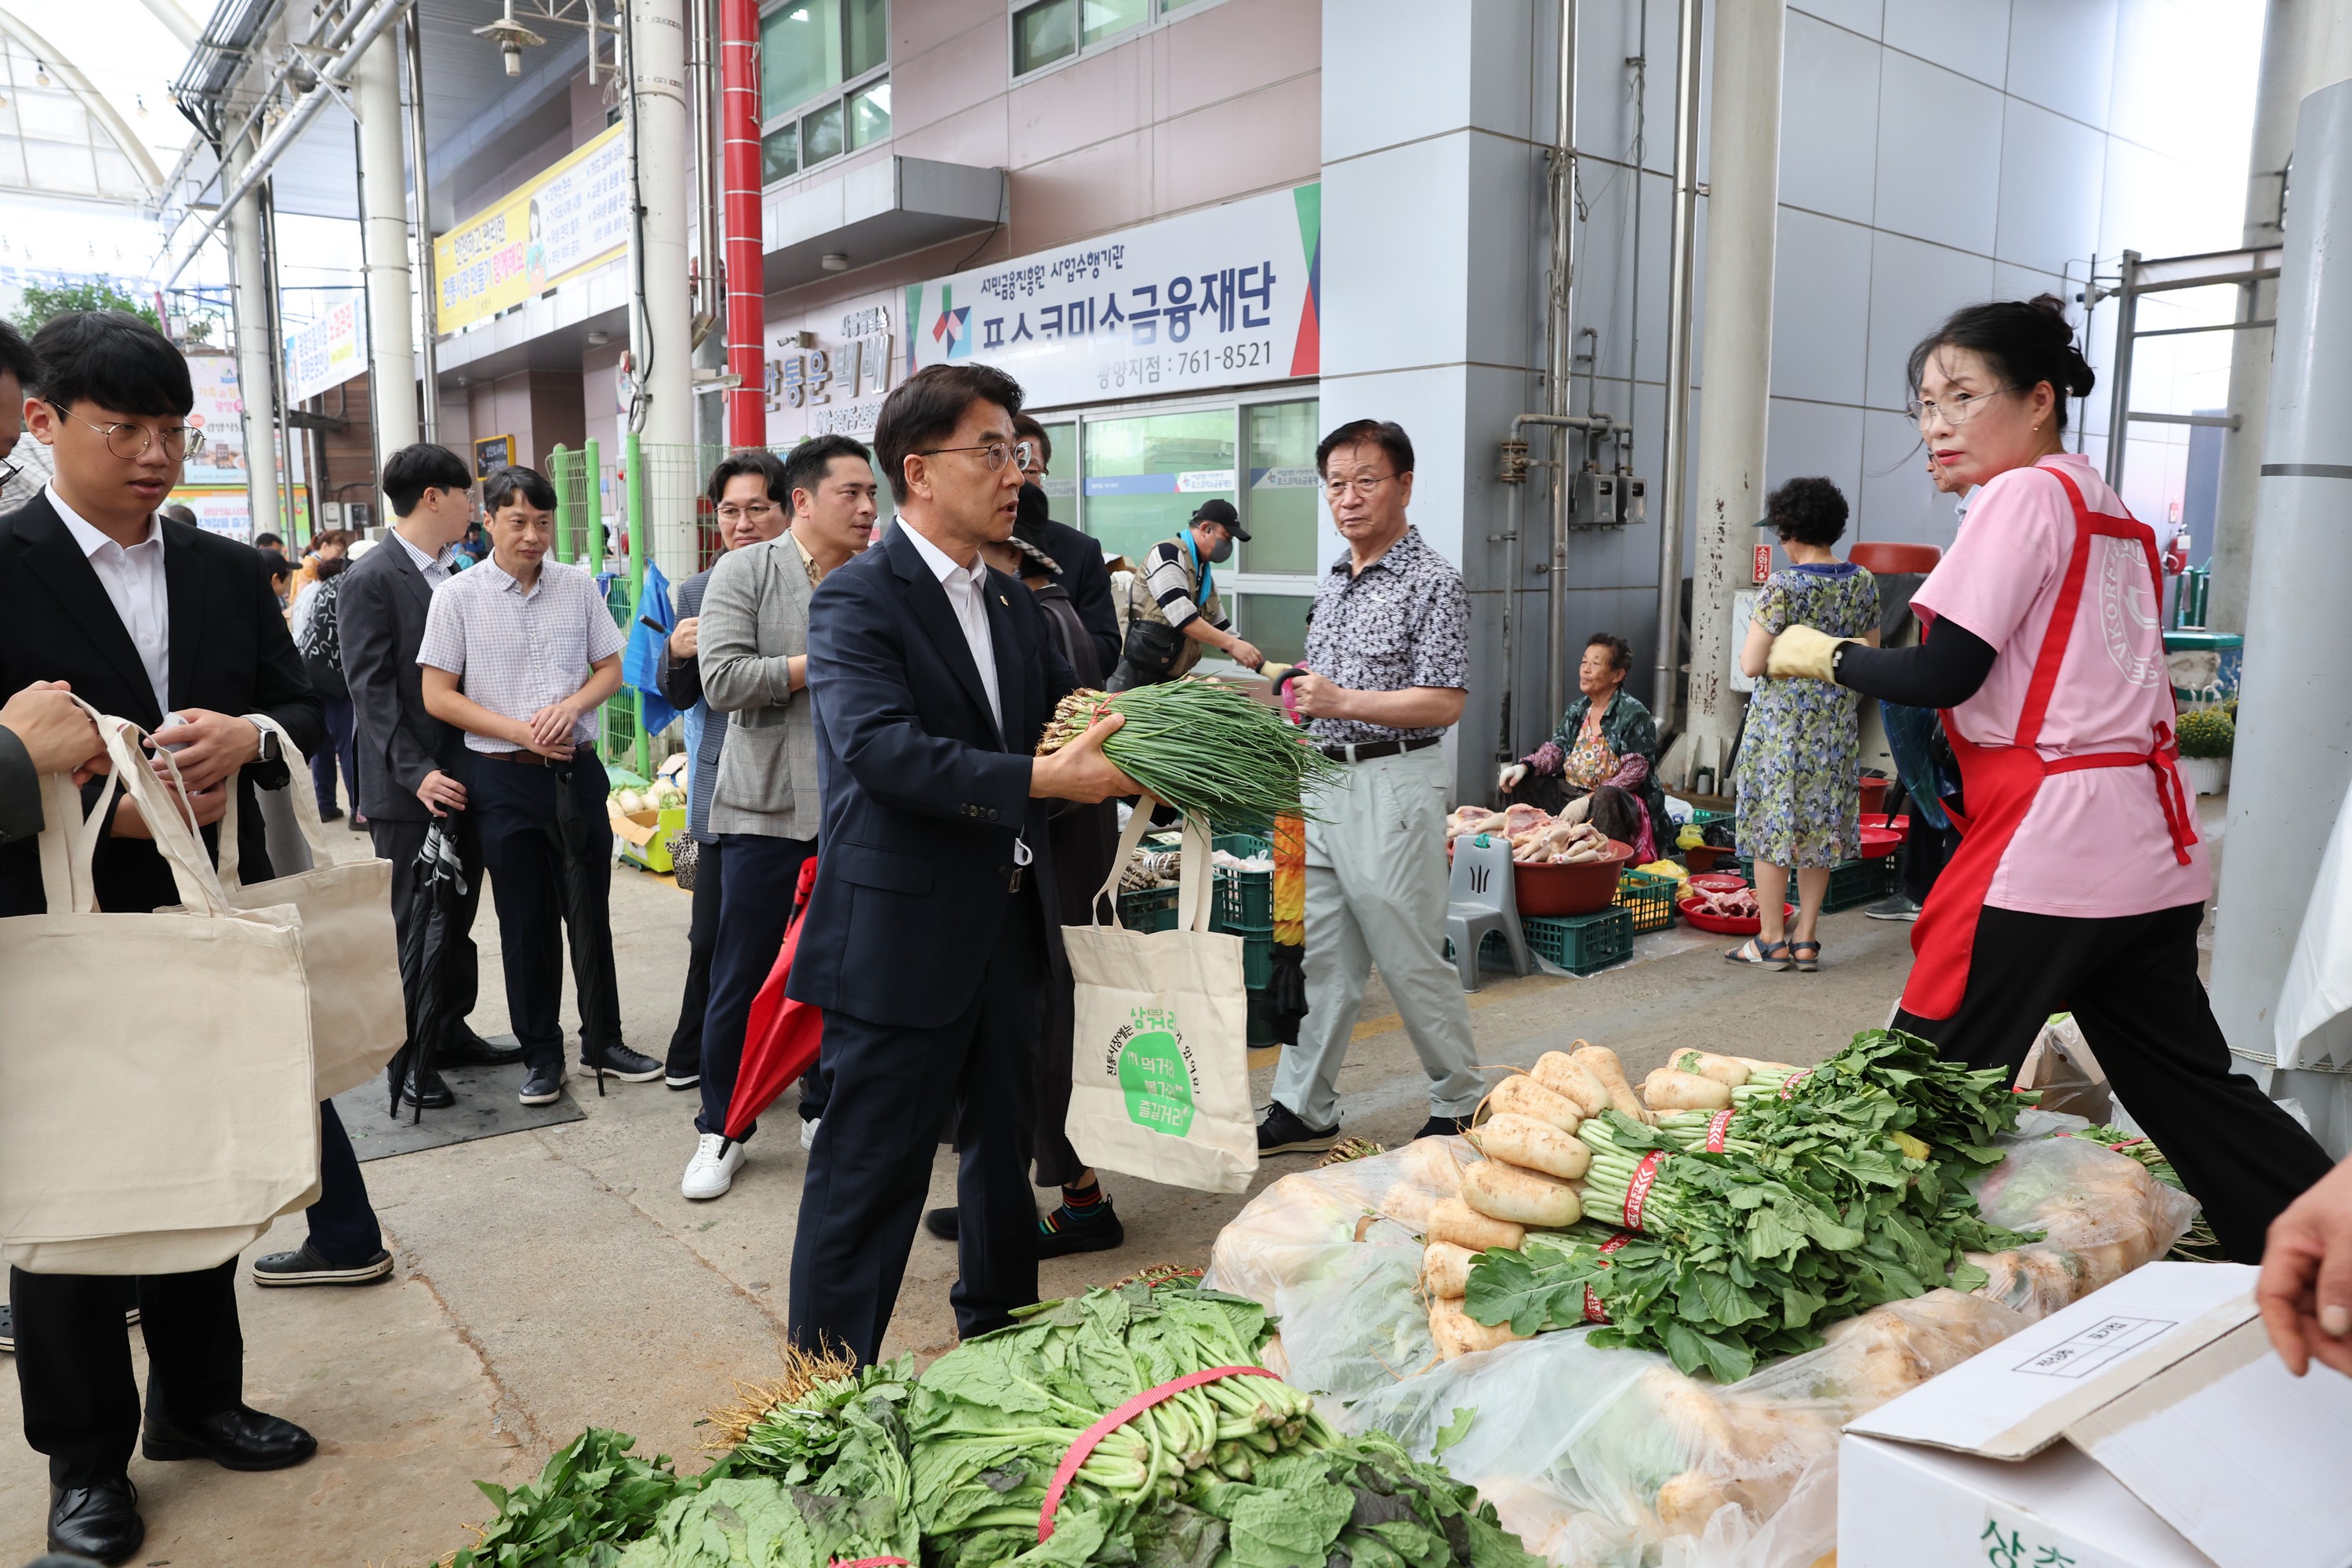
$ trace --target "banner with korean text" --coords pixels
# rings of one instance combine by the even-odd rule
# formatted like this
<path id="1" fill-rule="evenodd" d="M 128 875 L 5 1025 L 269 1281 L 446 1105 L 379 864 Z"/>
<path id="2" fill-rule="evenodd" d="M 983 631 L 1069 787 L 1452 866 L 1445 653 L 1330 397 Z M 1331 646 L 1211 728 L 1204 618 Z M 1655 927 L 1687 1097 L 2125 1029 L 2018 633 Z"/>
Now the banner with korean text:
<path id="1" fill-rule="evenodd" d="M 366 367 L 366 354 L 362 338 L 362 304 L 360 291 L 354 289 L 342 300 L 327 307 L 315 321 L 289 335 L 285 342 L 285 384 L 289 399 L 299 405 L 362 374 Z"/>
<path id="2" fill-rule="evenodd" d="M 494 315 L 620 253 L 628 238 L 626 156 L 623 124 L 615 124 L 485 209 L 465 219 L 435 240 L 436 331 L 443 334 Z"/>
<path id="3" fill-rule="evenodd" d="M 1019 379 L 1031 406 L 1050 407 L 1317 375 L 1319 369 L 1319 183 L 1235 202 L 906 288 L 904 368 L 969 360 L 993 364 Z"/>

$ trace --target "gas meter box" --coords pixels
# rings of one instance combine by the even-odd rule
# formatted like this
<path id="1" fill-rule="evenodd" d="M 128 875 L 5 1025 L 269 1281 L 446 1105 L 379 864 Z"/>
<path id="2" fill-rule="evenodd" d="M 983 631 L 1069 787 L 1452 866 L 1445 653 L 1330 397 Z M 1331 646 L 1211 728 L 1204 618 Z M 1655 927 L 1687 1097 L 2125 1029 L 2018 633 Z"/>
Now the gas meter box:
<path id="1" fill-rule="evenodd" d="M 1570 513 L 1575 524 L 1582 528 L 1601 528 L 1619 526 L 1619 489 L 1621 476 L 1585 469 L 1574 474 Z"/>

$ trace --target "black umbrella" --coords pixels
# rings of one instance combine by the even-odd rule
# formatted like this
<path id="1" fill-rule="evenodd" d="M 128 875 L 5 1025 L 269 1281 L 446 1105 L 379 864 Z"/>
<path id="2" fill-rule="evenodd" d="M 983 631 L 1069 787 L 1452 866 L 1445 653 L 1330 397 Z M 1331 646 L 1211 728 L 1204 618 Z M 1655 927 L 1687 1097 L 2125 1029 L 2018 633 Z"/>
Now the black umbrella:
<path id="1" fill-rule="evenodd" d="M 587 862 L 585 845 L 598 841 L 590 832 L 574 792 L 571 763 L 550 763 L 556 778 L 554 818 L 542 826 L 555 841 L 564 903 L 564 920 L 572 956 L 580 1012 L 583 1055 L 592 1062 L 600 1097 L 606 1093 L 603 1068 L 604 1041 L 596 1037 L 606 1001 L 602 995 L 603 945 L 610 942 L 609 918 L 591 885 L 596 869 Z M 610 842 L 606 818 L 593 824 L 596 835 Z M 612 1034 L 618 1035 L 617 1017 L 614 1018 Z"/>
<path id="2" fill-rule="evenodd" d="M 467 889 L 451 825 L 438 818 L 431 826 L 414 864 L 410 910 L 400 946 L 399 959 L 406 1016 L 407 1039 L 388 1068 L 392 1118 L 397 1121 L 403 1084 L 413 1071 L 421 1087 L 430 1071 L 435 1045 L 452 1025 L 445 984 L 446 959 Z M 414 1120 L 421 1123 L 422 1104 L 416 1104 Z"/>

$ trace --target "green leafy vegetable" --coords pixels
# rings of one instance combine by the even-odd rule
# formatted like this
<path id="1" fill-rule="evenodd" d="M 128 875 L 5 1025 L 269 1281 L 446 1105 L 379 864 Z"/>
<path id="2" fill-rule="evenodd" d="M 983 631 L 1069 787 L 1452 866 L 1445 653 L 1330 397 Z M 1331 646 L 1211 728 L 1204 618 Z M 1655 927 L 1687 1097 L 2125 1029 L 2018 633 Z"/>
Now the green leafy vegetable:
<path id="1" fill-rule="evenodd" d="M 1432 1446 L 1432 1458 L 1437 1458 L 1466 1438 L 1477 1414 L 1475 1406 L 1454 1407 L 1450 1421 L 1436 1434 Z"/>
<path id="2" fill-rule="evenodd" d="M 1069 695 L 1057 708 L 1039 748 L 1047 754 L 1080 735 L 1107 710 L 1119 712 L 1125 722 L 1103 742 L 1105 756 L 1155 796 L 1190 815 L 1202 816 L 1220 826 L 1265 832 L 1276 816 L 1307 814 L 1301 799 L 1318 782 L 1341 771 L 1275 709 L 1224 683 L 1189 679 L 1136 688 L 1107 696 L 1086 689 Z"/>
<path id="3" fill-rule="evenodd" d="M 602 1543 L 627 1541 L 642 1533 L 663 1508 L 696 1484 L 677 1475 L 666 1455 L 647 1461 L 628 1455 L 635 1440 L 628 1434 L 592 1427 L 550 1459 L 537 1480 L 509 1490 L 488 1483 L 475 1483 L 499 1510 L 475 1547 L 457 1552 L 452 1568 L 553 1568 L 613 1561 L 592 1555 Z"/>

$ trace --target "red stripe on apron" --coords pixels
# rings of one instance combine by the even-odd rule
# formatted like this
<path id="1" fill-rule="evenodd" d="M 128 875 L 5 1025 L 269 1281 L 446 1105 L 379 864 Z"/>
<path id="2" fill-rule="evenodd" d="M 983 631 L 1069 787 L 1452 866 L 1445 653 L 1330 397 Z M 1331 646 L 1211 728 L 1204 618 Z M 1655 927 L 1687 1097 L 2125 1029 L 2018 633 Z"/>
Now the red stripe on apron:
<path id="1" fill-rule="evenodd" d="M 2151 530 L 2129 517 L 2090 512 L 2074 479 L 2056 467 L 2045 469 L 2062 483 L 2077 523 L 2074 545 L 2035 664 L 2012 743 L 1995 746 L 1972 743 L 1959 731 L 1951 710 L 1943 711 L 1944 727 L 1959 765 L 1968 816 L 1948 813 L 1962 837 L 1913 927 L 1914 967 L 1904 992 L 1903 1010 L 1921 1018 L 1946 1019 L 1958 1010 L 1966 991 L 1978 921 L 2000 864 L 2048 774 L 2116 767 L 2147 767 L 2154 771 L 2158 798 L 2179 862 L 2189 863 L 2189 847 L 2198 842 L 2191 811 L 2179 778 L 2171 724 L 2158 721 L 2148 752 L 2096 753 L 2047 761 L 2035 747 L 2055 689 L 2079 609 L 2094 536 L 2131 539 L 2143 548 L 2159 605 L 2163 600 L 2161 571 Z"/>

